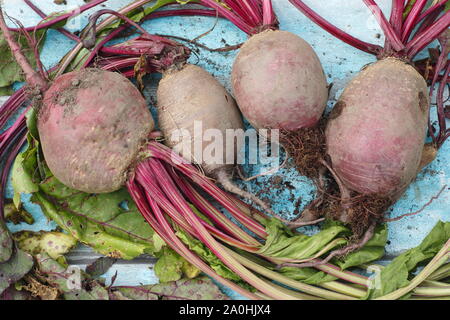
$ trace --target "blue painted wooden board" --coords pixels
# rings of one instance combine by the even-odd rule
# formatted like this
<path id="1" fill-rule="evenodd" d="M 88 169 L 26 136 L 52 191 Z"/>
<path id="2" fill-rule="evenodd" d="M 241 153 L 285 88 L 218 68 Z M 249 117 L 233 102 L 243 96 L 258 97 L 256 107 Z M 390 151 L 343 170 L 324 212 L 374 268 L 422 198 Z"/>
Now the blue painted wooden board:
<path id="1" fill-rule="evenodd" d="M 333 105 L 347 82 L 365 65 L 374 61 L 373 57 L 357 50 L 335 39 L 311 22 L 285 0 L 272 0 L 282 29 L 296 33 L 310 43 L 317 52 L 329 81 L 333 83 L 329 107 Z M 438 220 L 450 221 L 450 191 L 447 186 L 441 196 L 419 214 L 396 222 L 389 223 L 389 243 L 386 249 L 389 256 L 395 255 L 406 249 L 417 246 Z M 381 32 L 375 20 L 360 0 L 337 0 L 318 1 L 309 0 L 305 2 L 339 27 L 359 38 L 374 43 L 383 44 L 384 38 L 379 38 Z M 402 198 L 393 206 L 391 217 L 418 210 L 446 185 L 450 187 L 450 165 L 448 159 L 450 143 L 446 143 L 441 149 L 437 159 L 421 172 Z M 171 34 L 192 39 L 210 29 L 215 23 L 215 18 L 197 17 L 174 17 L 145 22 L 143 27 L 151 33 Z M 276 174 L 294 186 L 296 190 L 284 190 L 274 191 L 270 196 L 274 210 L 288 217 L 293 213 L 294 207 L 291 199 L 293 194 L 296 199 L 301 198 L 304 206 L 311 200 L 314 188 L 311 182 L 300 176 L 292 169 L 284 169 Z M 193 55 L 190 61 L 205 68 L 220 80 L 230 90 L 230 71 L 236 52 L 226 53 L 212 53 L 202 50 L 198 56 Z M 119 264 L 111 269 L 105 276 L 109 279 L 117 269 L 119 272 L 116 284 L 121 285 L 150 284 L 158 281 L 151 268 L 151 264 L 140 261 L 135 263 Z M 235 44 L 245 41 L 246 35 L 230 23 L 221 19 L 214 30 L 200 40 L 209 47 L 220 47 L 226 44 Z M 59 61 L 74 44 L 56 31 L 50 30 L 42 52 L 42 60 L 46 67 L 50 67 Z M 4 0 L 5 9 L 9 15 L 18 19 L 26 26 L 38 23 L 40 18 L 19 0 Z M 30 203 L 28 195 L 23 195 L 26 209 L 30 211 L 36 219 L 34 226 L 24 225 L 8 225 L 12 231 L 25 230 L 52 230 L 56 225 L 46 220 L 38 206 Z M 68 6 L 60 6 L 53 4 L 53 0 L 35 1 L 47 13 L 58 11 L 66 7 L 73 8 L 83 3 L 83 0 L 67 0 Z M 80 17 L 69 22 L 66 28 L 72 31 L 77 31 L 86 24 L 90 10 Z M 157 77 L 153 77 L 146 90 L 146 95 L 149 101 L 157 84 Z M 109 0 L 106 5 L 117 9 L 126 4 L 128 0 Z M 248 176 L 267 170 L 260 167 L 250 167 L 246 168 Z M 377 1 L 385 12 L 390 12 L 390 0 Z M 255 183 L 244 183 L 244 187 L 255 192 L 259 189 Z M 258 179 L 262 186 L 271 176 Z M 232 292 L 226 291 L 234 299 L 241 298 Z M 6 196 L 11 197 L 12 191 L 9 185 Z M 82 254 L 85 250 L 77 251 Z"/>

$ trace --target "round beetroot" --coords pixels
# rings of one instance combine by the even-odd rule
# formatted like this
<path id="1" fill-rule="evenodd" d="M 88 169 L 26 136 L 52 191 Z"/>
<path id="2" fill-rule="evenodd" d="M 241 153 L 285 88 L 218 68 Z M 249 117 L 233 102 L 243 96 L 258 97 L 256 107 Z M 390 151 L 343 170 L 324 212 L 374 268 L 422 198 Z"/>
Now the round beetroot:
<path id="1" fill-rule="evenodd" d="M 153 120 L 144 99 L 136 87 L 126 78 L 118 73 L 94 69 L 85 69 L 62 75 L 56 79 L 45 94 L 38 118 L 38 127 L 42 149 L 48 166 L 52 173 L 64 184 L 74 189 L 90 193 L 105 193 L 117 190 L 124 185 L 127 179 L 128 171 L 137 157 L 140 148 L 154 127 Z"/>
<path id="2" fill-rule="evenodd" d="M 255 128 L 283 129 L 291 131 L 316 125 L 325 109 L 328 97 L 328 89 L 326 79 L 320 62 L 316 54 L 308 43 L 296 35 L 286 31 L 276 31 L 268 30 L 253 36 L 243 45 L 234 63 L 232 71 L 232 85 L 235 98 L 243 114 Z"/>
<path id="3" fill-rule="evenodd" d="M 349 189 L 365 194 L 373 194 L 377 193 L 392 196 L 398 195 L 416 176 L 420 163 L 426 135 L 429 105 L 429 101 L 427 85 L 423 77 L 410 65 L 395 58 L 388 58 L 373 64 L 365 69 L 351 81 L 344 91 L 332 112 L 326 129 L 327 151 L 331 158 L 334 170 L 345 185 Z"/>

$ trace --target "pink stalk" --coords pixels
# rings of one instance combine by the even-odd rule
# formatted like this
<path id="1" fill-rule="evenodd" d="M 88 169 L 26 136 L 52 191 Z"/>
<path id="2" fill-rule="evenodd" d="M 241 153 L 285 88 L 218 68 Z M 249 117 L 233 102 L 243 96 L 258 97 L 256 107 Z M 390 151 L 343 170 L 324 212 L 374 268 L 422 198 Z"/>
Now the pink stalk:
<path id="1" fill-rule="evenodd" d="M 239 263 L 236 259 L 227 252 L 221 244 L 217 242 L 207 230 L 203 222 L 198 216 L 194 214 L 190 208 L 184 207 L 183 203 L 179 203 L 181 209 L 183 209 L 183 215 L 191 226 L 196 230 L 198 239 L 208 247 L 224 264 L 251 285 L 265 294 L 276 299 L 291 299 L 293 297 L 283 292 L 274 292 L 273 287 L 266 283 L 261 281 L 261 279 Z M 166 188 L 166 194 L 170 195 L 179 191 L 170 182 L 164 184 Z M 155 174 L 158 182 L 163 181 L 166 177 L 162 176 L 160 170 L 155 170 Z M 150 163 L 156 167 L 160 167 L 160 163 L 155 162 Z"/>
<path id="2" fill-rule="evenodd" d="M 156 159 L 150 159 L 143 162 L 136 168 L 136 179 L 145 189 L 147 194 L 151 196 L 166 213 L 178 224 L 185 230 L 195 237 L 199 237 L 194 229 L 187 222 L 184 214 L 186 210 L 191 210 L 184 199 L 179 193 L 176 187 L 171 185 L 172 180 L 168 174 L 165 174 L 165 169 L 160 165 Z M 202 220 L 202 223 L 209 232 L 223 241 L 241 249 L 249 248 L 246 244 L 227 235 Z M 169 192 L 166 190 L 172 190 Z"/>
<path id="3" fill-rule="evenodd" d="M 429 44 L 437 38 L 444 31 L 449 28 L 450 24 L 450 11 L 447 11 L 431 26 L 427 28 L 423 31 L 414 37 L 406 46 L 406 50 L 411 60 L 414 57 Z"/>
<path id="4" fill-rule="evenodd" d="M 2 128 L 7 122 L 12 115 L 22 106 L 25 101 L 26 97 L 24 88 L 22 88 L 18 90 L 11 96 L 10 96 L 8 100 L 1 106 L 0 111 L 0 128 Z"/>
<path id="5" fill-rule="evenodd" d="M 382 47 L 362 41 L 354 37 L 333 25 L 327 21 L 306 5 L 303 1 L 299 0 L 288 0 L 311 20 L 325 30 L 337 38 L 350 45 L 358 49 L 371 54 L 378 55 L 382 51 Z"/>
<path id="6" fill-rule="evenodd" d="M 171 168 L 167 170 L 176 184 L 193 205 L 202 213 L 210 219 L 223 230 L 232 236 L 245 242 L 245 244 L 249 246 L 249 251 L 258 249 L 261 244 L 244 231 L 238 227 L 203 197 L 196 191 L 194 187 L 181 177 Z"/>
<path id="7" fill-rule="evenodd" d="M 175 209 L 167 198 L 157 185 L 156 182 L 156 177 L 154 177 L 152 171 L 149 169 L 147 169 L 148 165 L 148 161 L 143 161 L 136 169 L 135 173 L 136 177 L 136 181 L 144 188 L 145 192 L 151 196 L 165 212 L 167 212 L 173 220 L 185 230 L 193 236 L 197 236 L 195 230 L 189 225 L 181 214 Z"/>
<path id="8" fill-rule="evenodd" d="M 392 9 L 391 13 L 390 24 L 391 24 L 393 29 L 397 36 L 401 36 L 401 33 L 403 22 L 404 0 L 393 0 L 392 3 Z"/>
<path id="9" fill-rule="evenodd" d="M 0 8 L 0 28 L 3 33 L 4 37 L 12 51 L 14 57 L 21 68 L 25 74 L 26 80 L 29 85 L 38 87 L 41 91 L 46 89 L 48 85 L 47 81 L 39 74 L 33 69 L 31 65 L 23 54 L 20 47 L 14 38 L 11 32 L 6 25 L 1 7 Z"/>
<path id="10" fill-rule="evenodd" d="M 448 0 L 442 0 L 440 1 L 429 8 L 426 11 L 421 14 L 418 20 L 419 21 L 423 20 L 426 17 L 433 13 L 442 11 L 447 1 Z"/>
<path id="11" fill-rule="evenodd" d="M 237 16 L 241 17 L 245 16 L 245 13 L 240 4 L 241 3 L 231 0 L 225 0 L 225 2 L 224 2 L 227 6 L 231 8 L 231 9 Z"/>
<path id="12" fill-rule="evenodd" d="M 240 29 L 246 33 L 249 34 L 253 34 L 254 30 L 254 28 L 227 9 L 214 0 L 199 0 L 201 4 L 203 4 L 218 11 L 219 14 L 229 20 L 234 24 Z"/>
<path id="13" fill-rule="evenodd" d="M 15 132 L 13 139 L 11 139 L 5 149 L 1 151 L 1 154 L 4 154 L 5 151 L 12 147 L 11 151 L 8 155 L 2 168 L 2 171 L 0 179 L 0 191 L 3 196 L 4 191 L 6 188 L 7 181 L 10 170 L 21 148 L 24 144 L 26 140 L 26 126 L 20 126 Z M 2 195 L 0 198 L 0 219 L 3 219 L 4 207 L 4 198 Z"/>
<path id="14" fill-rule="evenodd" d="M 450 130 L 447 130 L 446 125 L 446 119 L 443 99 L 444 95 L 444 91 L 448 81 L 450 72 L 450 62 L 447 60 L 447 65 L 444 71 L 443 78 L 440 83 L 437 94 L 437 101 L 438 119 L 440 132 L 438 136 L 438 148 L 442 145 L 448 137 Z"/>
<path id="15" fill-rule="evenodd" d="M 188 212 L 193 214 L 192 210 L 173 182 L 172 178 L 167 174 L 163 165 L 158 160 L 152 159 L 144 163 L 149 166 L 153 172 L 154 176 L 152 178 L 155 180 L 174 207 L 174 209 L 182 215 L 185 220 Z M 245 250 L 245 249 L 249 248 L 246 244 L 227 235 L 220 231 L 203 220 L 200 220 L 201 223 L 209 233 L 220 239 L 226 243 Z M 193 233 L 197 238 L 199 234 Z M 250 250 L 254 252 L 254 246 Z"/>
<path id="16" fill-rule="evenodd" d="M 443 9 L 444 8 L 439 8 L 439 10 L 436 10 L 432 12 L 423 18 L 424 19 L 419 19 L 419 23 L 421 21 L 420 25 L 414 32 L 414 34 L 419 34 L 427 28 L 433 24 L 440 15 Z"/>
<path id="17" fill-rule="evenodd" d="M 372 12 L 377 19 L 387 39 L 394 50 L 398 52 L 404 49 L 404 46 L 400 39 L 397 35 L 392 27 L 387 20 L 385 16 L 379 7 L 374 0 L 363 0 L 367 6 Z"/>
<path id="18" fill-rule="evenodd" d="M 135 66 L 136 64 L 139 60 L 139 58 L 135 57 L 132 57 L 128 58 L 121 58 L 123 59 L 115 58 L 110 58 L 112 59 L 104 58 L 106 59 L 100 61 L 98 65 L 102 65 L 103 70 L 115 71 Z"/>
<path id="19" fill-rule="evenodd" d="M 183 9 L 179 10 L 165 10 L 153 12 L 142 19 L 144 21 L 152 19 L 160 18 L 164 17 L 177 16 L 188 15 L 188 16 L 192 15 L 215 16 L 215 11 L 211 10 L 197 9 Z M 95 47 L 91 52 L 84 63 L 82 67 L 87 67 L 93 60 L 97 55 L 101 49 L 103 49 L 105 44 L 116 37 L 119 34 L 128 27 L 128 23 L 120 26 L 109 34 L 99 43 Z"/>
<path id="20" fill-rule="evenodd" d="M 45 21 L 41 23 L 36 26 L 28 27 L 25 28 L 26 31 L 30 32 L 42 29 L 47 29 L 60 22 L 82 13 L 87 10 L 96 6 L 108 0 L 94 0 L 78 8 L 74 9 L 68 13 L 55 17 L 55 18 L 48 21 Z M 14 28 L 10 28 L 11 31 L 20 31 L 20 29 Z"/>
<path id="21" fill-rule="evenodd" d="M 178 9 L 176 10 L 163 10 L 157 11 L 152 13 L 146 17 L 143 18 L 143 21 L 160 18 L 164 17 L 179 16 L 199 16 L 216 17 L 217 13 L 215 10 L 205 9 Z M 222 16 L 219 11 L 219 16 L 223 18 L 223 16 Z"/>
<path id="22" fill-rule="evenodd" d="M 242 288 L 231 281 L 220 276 L 198 257 L 187 248 L 178 238 L 173 232 L 171 227 L 162 214 L 155 202 L 151 198 L 146 198 L 139 189 L 133 180 L 127 181 L 127 187 L 131 195 L 144 217 L 150 225 L 166 243 L 170 245 L 174 250 L 188 261 L 208 275 L 220 283 L 232 289 L 238 293 L 250 299 L 259 300 L 258 296 Z M 146 204 L 147 199 L 151 207 L 151 210 Z M 152 210 L 157 218 L 158 219 L 153 218 Z"/>
<path id="23" fill-rule="evenodd" d="M 149 142 L 148 149 L 153 157 L 158 158 L 170 164 L 185 175 L 194 182 L 206 192 L 212 196 L 241 223 L 247 228 L 259 236 L 263 239 L 267 237 L 267 233 L 265 232 L 265 228 L 241 212 L 234 202 L 230 200 L 228 194 L 223 191 L 218 187 L 208 178 L 201 174 L 192 164 L 188 163 L 178 155 L 165 146 L 154 142 Z"/>
<path id="24" fill-rule="evenodd" d="M 262 0 L 263 4 L 263 25 L 271 25 L 275 23 L 276 19 L 273 8 L 271 0 Z"/>
<path id="25" fill-rule="evenodd" d="M 254 27 L 255 27 L 262 24 L 262 22 L 257 14 L 258 8 L 253 5 L 253 0 L 248 0 L 250 1 L 245 1 L 239 2 L 241 6 L 244 10 L 246 15 L 248 16 L 250 21 L 252 22 Z"/>
<path id="26" fill-rule="evenodd" d="M 408 40 L 419 18 L 422 11 L 428 0 L 418 0 L 414 5 L 411 11 L 405 21 L 402 36 L 402 41 L 405 42 Z"/>
<path id="27" fill-rule="evenodd" d="M 21 131 L 22 129 L 26 127 L 26 123 L 25 116 L 26 112 L 23 112 L 16 121 L 9 129 L 5 131 L 5 134 L 3 138 L 0 142 L 0 155 L 3 155 L 5 151 L 9 146 L 10 142 L 16 139 L 17 132 Z"/>

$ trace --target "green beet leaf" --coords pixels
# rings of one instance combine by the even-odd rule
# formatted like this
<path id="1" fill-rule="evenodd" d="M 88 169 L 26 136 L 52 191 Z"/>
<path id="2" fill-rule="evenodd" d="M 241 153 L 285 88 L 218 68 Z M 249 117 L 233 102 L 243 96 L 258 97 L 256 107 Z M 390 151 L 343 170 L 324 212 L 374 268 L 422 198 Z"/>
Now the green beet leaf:
<path id="1" fill-rule="evenodd" d="M 0 295 L 11 285 L 15 283 L 21 279 L 30 271 L 33 266 L 33 258 L 27 253 L 19 249 L 17 249 L 8 261 L 0 264 Z"/>
<path id="2" fill-rule="evenodd" d="M 36 278 L 43 282 L 48 286 L 55 288 L 59 291 L 64 299 L 69 300 L 109 300 L 108 291 L 102 284 L 95 280 L 93 280 L 81 270 L 73 267 L 67 268 L 50 257 L 46 254 L 39 254 L 35 256 L 37 265 Z"/>
<path id="3" fill-rule="evenodd" d="M 414 270 L 420 264 L 429 260 L 434 257 L 450 238 L 450 222 L 445 222 L 439 221 L 431 231 L 425 238 L 420 245 L 405 252 L 397 257 L 386 267 L 381 270 L 379 281 L 379 286 L 369 291 L 369 297 L 372 299 L 383 296 L 409 284 L 409 280 L 410 272 Z"/>
<path id="4" fill-rule="evenodd" d="M 70 235 L 59 232 L 41 232 L 21 231 L 13 235 L 14 239 L 19 247 L 21 249 L 33 255 L 44 253 L 48 254 L 53 259 L 58 259 L 68 252 L 77 244 L 77 240 Z"/>
<path id="5" fill-rule="evenodd" d="M 182 279 L 177 281 L 160 284 L 136 287 L 112 287 L 113 296 L 112 300 L 194 300 L 228 300 L 227 296 L 223 294 L 217 286 L 208 277 L 199 277 L 195 279 Z"/>
<path id="6" fill-rule="evenodd" d="M 0 263 L 4 263 L 10 259 L 13 251 L 13 239 L 12 241 L 11 235 L 4 222 L 2 218 L 0 218 Z"/>
<path id="7" fill-rule="evenodd" d="M 345 239 L 334 241 L 340 236 L 348 233 L 348 229 L 342 225 L 334 223 L 329 223 L 329 226 L 325 226 L 320 232 L 312 236 L 308 236 L 303 234 L 293 234 L 290 230 L 286 228 L 282 222 L 276 219 L 271 219 L 266 221 L 266 231 L 269 235 L 265 244 L 258 252 L 262 254 L 277 258 L 287 258 L 299 260 L 311 258 L 332 242 L 336 245 L 341 245 L 346 243 Z M 333 249 L 336 246 L 330 246 L 329 250 Z"/>
<path id="8" fill-rule="evenodd" d="M 12 53 L 2 33 L 0 31 L 0 88 L 2 88 L 2 96 L 9 91 L 7 88 L 17 81 L 24 81 L 24 77 L 22 71 L 20 67 L 16 62 L 12 55 Z M 14 33 L 16 40 L 22 49 L 22 51 L 27 58 L 31 63 L 34 68 L 36 65 L 36 60 L 32 50 L 29 45 L 25 37 L 25 36 Z M 43 44 L 45 39 L 46 30 L 39 30 L 32 34 L 39 42 L 41 48 Z"/>
<path id="9" fill-rule="evenodd" d="M 183 277 L 190 278 L 194 278 L 199 275 L 201 271 L 197 268 L 188 262 L 172 249 L 168 247 L 164 247 L 159 253 L 158 251 L 157 257 L 159 258 L 154 267 L 155 274 L 159 278 L 160 282 L 167 282 L 180 280 Z"/>

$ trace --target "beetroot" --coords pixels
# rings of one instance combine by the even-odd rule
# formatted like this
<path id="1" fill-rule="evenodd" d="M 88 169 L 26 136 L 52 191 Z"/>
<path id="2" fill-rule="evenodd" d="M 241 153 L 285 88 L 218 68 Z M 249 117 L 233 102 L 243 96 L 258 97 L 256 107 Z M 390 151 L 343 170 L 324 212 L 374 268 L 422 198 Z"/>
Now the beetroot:
<path id="1" fill-rule="evenodd" d="M 334 195 L 325 202 L 324 207 L 332 217 L 349 224 L 359 239 L 354 243 L 330 253 L 326 259 L 316 263 L 299 264 L 300 268 L 328 262 L 334 257 L 345 255 L 365 245 L 373 234 L 376 223 L 384 221 L 384 216 L 387 209 L 404 191 L 413 180 L 421 167 L 434 153 L 427 150 L 426 156 L 422 159 L 427 127 L 432 128 L 433 124 L 429 123 L 429 92 L 424 78 L 428 79 L 431 75 L 433 87 L 444 70 L 442 81 L 446 82 L 448 78 L 448 47 L 446 41 L 441 40 L 441 54 L 435 59 L 426 60 L 426 68 L 420 68 L 420 61 L 414 60 L 418 53 L 433 41 L 443 35 L 450 25 L 450 12 L 445 10 L 445 1 L 438 2 L 426 8 L 427 1 L 415 1 L 407 4 L 403 1 L 392 1 L 392 11 L 388 20 L 374 0 L 362 0 L 375 16 L 386 38 L 384 47 L 360 40 L 333 25 L 315 12 L 301 0 L 288 0 L 309 18 L 331 34 L 356 48 L 376 56 L 379 61 L 367 67 L 351 81 L 334 107 L 326 128 L 326 144 L 328 156 L 320 162 L 332 173 L 338 189 L 330 187 L 328 193 Z M 443 84 L 441 84 L 437 97 L 439 130 L 437 135 L 429 129 L 433 142 L 433 148 L 439 148 L 448 136 L 445 121 L 445 115 L 442 109 Z M 414 65 L 420 70 L 426 70 L 423 75 L 417 72 Z M 429 64 L 435 64 L 431 69 Z"/>
<path id="2" fill-rule="evenodd" d="M 225 139 L 227 130 L 244 129 L 241 115 L 232 96 L 226 90 L 213 76 L 200 67 L 188 64 L 178 70 L 173 70 L 166 73 L 160 82 L 157 93 L 159 111 L 158 115 L 160 128 L 166 139 L 165 143 L 170 147 L 190 151 L 180 154 L 190 162 L 197 163 L 193 141 L 201 142 L 201 152 L 210 144 L 201 137 L 194 136 L 194 120 L 202 124 L 202 135 L 206 130 L 213 129 L 218 130 Z M 223 163 L 215 163 L 206 158 L 199 163 L 207 175 L 214 176 L 220 171 L 227 170 L 234 165 L 237 153 L 243 145 L 243 141 L 237 140 L 234 145 L 229 148 L 224 144 L 222 159 Z M 188 141 L 175 139 L 173 134 L 180 129 L 185 129 L 191 134 L 192 140 Z M 225 163 L 228 158 L 233 163 Z"/>
<path id="3" fill-rule="evenodd" d="M 415 177 L 419 168 L 426 133 L 429 108 L 428 88 L 424 79 L 413 67 L 395 58 L 390 58 L 380 61 L 366 68 L 349 83 L 333 110 L 326 128 L 327 151 L 331 158 L 333 168 L 345 185 L 349 189 L 365 194 L 376 194 L 393 195 L 403 191 Z"/>
<path id="4" fill-rule="evenodd" d="M 182 67 L 167 71 L 159 84 L 157 95 L 159 112 L 158 116 L 160 128 L 165 138 L 165 144 L 173 149 L 190 162 L 200 164 L 206 175 L 215 179 L 228 191 L 250 200 L 257 204 L 267 212 L 274 214 L 267 204 L 254 195 L 239 188 L 232 182 L 231 172 L 235 165 L 237 156 L 244 144 L 244 140 L 237 138 L 227 142 L 227 131 L 233 133 L 237 130 L 244 132 L 244 127 L 241 115 L 234 99 L 216 79 L 202 68 L 194 65 L 188 64 Z M 216 150 L 210 154 L 206 152 L 212 142 L 205 141 L 206 130 L 213 130 L 220 134 L 223 139 L 222 155 L 215 155 Z M 182 139 L 180 135 L 183 130 L 187 131 L 191 139 Z M 195 132 L 195 122 L 201 125 L 203 131 Z M 197 152 L 195 145 L 201 145 Z M 199 150 L 201 154 L 196 154 Z"/>
<path id="5" fill-rule="evenodd" d="M 321 117 L 327 103 L 328 91 L 326 79 L 320 62 L 316 54 L 309 44 L 295 34 L 285 31 L 276 31 L 268 30 L 253 36 L 243 45 L 234 63 L 232 73 L 232 83 L 234 95 L 243 114 L 255 128 L 285 129 L 291 131 L 315 126 Z"/>
<path id="6" fill-rule="evenodd" d="M 139 150 L 154 127 L 153 121 L 145 100 L 135 86 L 125 77 L 117 73 L 96 69 L 85 69 L 81 71 L 71 72 L 58 77 L 45 93 L 42 107 L 39 111 L 38 127 L 42 148 L 47 164 L 54 175 L 64 184 L 74 189 L 90 193 L 105 193 L 117 190 L 123 186 L 128 177 L 128 171 L 137 157 Z"/>

